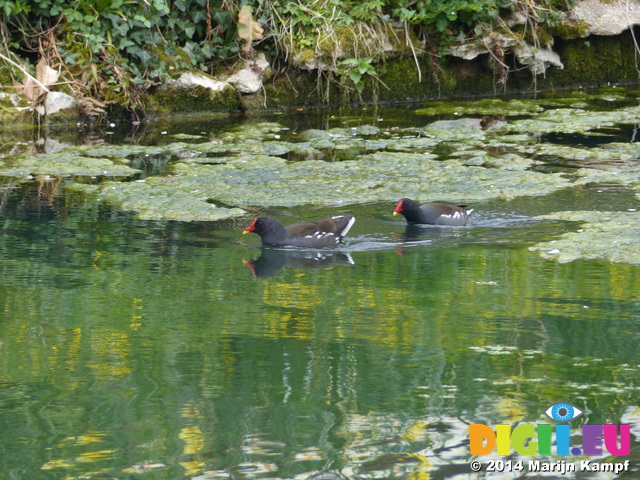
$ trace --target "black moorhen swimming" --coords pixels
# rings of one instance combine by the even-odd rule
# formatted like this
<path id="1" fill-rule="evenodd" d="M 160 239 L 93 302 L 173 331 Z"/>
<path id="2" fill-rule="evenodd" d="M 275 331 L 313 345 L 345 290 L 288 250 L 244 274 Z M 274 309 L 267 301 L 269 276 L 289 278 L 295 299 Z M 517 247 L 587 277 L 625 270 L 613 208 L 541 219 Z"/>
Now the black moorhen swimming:
<path id="1" fill-rule="evenodd" d="M 468 216 L 474 209 L 467 210 L 466 205 L 454 206 L 438 203 L 427 203 L 421 206 L 411 199 L 403 198 L 398 201 L 393 215 L 402 214 L 410 224 L 426 224 L 456 226 L 463 226 L 467 224 Z"/>
<path id="2" fill-rule="evenodd" d="M 257 217 L 249 227 L 243 231 L 243 235 L 252 232 L 260 235 L 263 245 L 290 246 L 313 248 L 334 248 L 339 244 L 355 222 L 355 217 L 348 215 L 342 215 L 312 222 L 296 223 L 285 227 L 275 219 L 268 217 Z"/>

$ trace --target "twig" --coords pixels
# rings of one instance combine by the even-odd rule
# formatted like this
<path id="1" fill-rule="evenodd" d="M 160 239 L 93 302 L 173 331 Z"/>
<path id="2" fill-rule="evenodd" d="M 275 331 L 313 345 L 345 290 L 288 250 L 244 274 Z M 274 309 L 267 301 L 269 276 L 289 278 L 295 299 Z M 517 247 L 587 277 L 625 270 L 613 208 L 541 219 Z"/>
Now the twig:
<path id="1" fill-rule="evenodd" d="M 417 57 L 412 40 L 410 36 L 408 26 L 408 22 L 406 21 L 404 22 L 405 32 L 405 39 L 406 41 L 409 45 L 411 49 L 418 73 L 418 80 L 420 84 L 422 80 L 422 76 L 418 58 Z"/>

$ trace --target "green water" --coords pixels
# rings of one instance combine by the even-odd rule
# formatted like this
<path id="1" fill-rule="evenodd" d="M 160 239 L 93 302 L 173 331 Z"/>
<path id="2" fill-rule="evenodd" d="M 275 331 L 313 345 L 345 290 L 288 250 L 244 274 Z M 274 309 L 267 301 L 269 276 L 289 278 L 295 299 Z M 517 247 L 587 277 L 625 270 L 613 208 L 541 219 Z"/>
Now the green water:
<path id="1" fill-rule="evenodd" d="M 0 479 L 18 479 L 407 478 L 485 478 L 469 471 L 468 423 L 552 423 L 542 414 L 549 405 L 565 400 L 586 411 L 580 423 L 631 423 L 636 435 L 639 412 L 640 266 L 581 260 L 564 264 L 542 259 L 527 247 L 579 228 L 577 224 L 536 220 L 533 216 L 560 210 L 626 210 L 638 200 L 624 187 L 584 186 L 541 197 L 479 202 L 466 228 L 425 227 L 409 229 L 391 213 L 395 205 L 386 202 L 338 208 L 358 218 L 344 246 L 336 252 L 262 251 L 256 235 L 241 235 L 255 214 L 267 214 L 287 223 L 335 214 L 336 208 L 320 207 L 255 209 L 247 216 L 220 222 L 143 221 L 92 203 L 76 203 L 35 183 L 3 192 L 0 242 Z M 636 470 L 638 437 L 632 436 L 632 468 Z M 561 478 L 612 478 L 595 473 Z M 496 473 L 492 478 L 519 476 Z"/>

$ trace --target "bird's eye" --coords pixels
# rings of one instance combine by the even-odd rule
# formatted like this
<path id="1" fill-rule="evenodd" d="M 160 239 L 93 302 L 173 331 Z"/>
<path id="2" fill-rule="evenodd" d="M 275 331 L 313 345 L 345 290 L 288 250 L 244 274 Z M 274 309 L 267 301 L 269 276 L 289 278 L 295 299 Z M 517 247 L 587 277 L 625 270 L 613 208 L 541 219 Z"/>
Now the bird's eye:
<path id="1" fill-rule="evenodd" d="M 557 422 L 568 422 L 573 420 L 577 418 L 583 414 L 583 411 L 577 407 L 567 403 L 556 403 L 547 408 L 545 414 L 551 419 Z"/>

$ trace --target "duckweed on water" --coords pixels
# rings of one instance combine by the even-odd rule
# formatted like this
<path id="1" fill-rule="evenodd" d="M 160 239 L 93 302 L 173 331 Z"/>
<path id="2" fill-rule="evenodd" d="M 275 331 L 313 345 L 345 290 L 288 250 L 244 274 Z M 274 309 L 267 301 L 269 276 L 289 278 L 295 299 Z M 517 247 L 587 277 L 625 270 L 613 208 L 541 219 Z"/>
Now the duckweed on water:
<path id="1" fill-rule="evenodd" d="M 174 207 L 169 215 L 165 210 L 171 203 L 170 198 L 193 199 L 188 212 L 182 212 L 182 219 L 203 220 L 211 219 L 211 202 L 241 206 L 271 206 L 290 207 L 308 204 L 323 205 L 353 204 L 395 200 L 403 196 L 426 197 L 425 192 L 444 201 L 458 202 L 462 199 L 472 202 L 496 197 L 507 198 L 523 195 L 542 195 L 568 186 L 569 182 L 561 176 L 518 170 L 487 169 L 483 167 L 470 167 L 457 160 L 437 161 L 428 154 L 378 152 L 360 156 L 358 160 L 333 163 L 314 161 L 289 162 L 282 158 L 256 155 L 236 158 L 219 165 L 206 165 L 183 162 L 176 164 L 171 178 L 154 177 L 121 186 L 114 182 L 99 186 L 77 186 L 76 190 L 84 190 L 88 194 L 117 208 L 138 211 L 146 218 L 175 218 Z M 237 209 L 227 211 L 220 209 L 215 215 L 234 215 L 243 213 Z"/>
<path id="2" fill-rule="evenodd" d="M 25 177 L 32 175 L 73 176 L 96 176 L 119 177 L 129 177 L 140 172 L 129 167 L 125 158 L 101 158 L 87 157 L 62 152 L 51 154 L 39 154 L 29 155 L 25 154 L 15 157 L 0 159 L 0 176 Z"/>
<path id="3" fill-rule="evenodd" d="M 115 182 L 108 182 L 101 185 L 73 184 L 68 187 L 69 192 L 78 192 L 103 203 L 114 209 L 137 212 L 138 218 L 148 220 L 161 219 L 183 221 L 192 221 L 196 219 L 204 221 L 215 221 L 242 215 L 244 211 L 238 208 L 231 208 L 219 207 L 208 202 L 208 197 L 197 190 L 193 185 L 182 188 L 170 185 L 174 177 L 152 179 L 156 181 L 123 183 Z M 158 182 L 164 179 L 164 183 Z"/>
<path id="4" fill-rule="evenodd" d="M 483 129 L 477 117 L 434 121 L 421 126 L 383 128 L 367 124 L 297 132 L 277 123 L 269 122 L 239 126 L 223 132 L 197 136 L 185 135 L 173 137 L 181 141 L 159 146 L 72 146 L 56 154 L 7 157 L 0 164 L 0 175 L 42 174 L 129 177 L 138 171 L 127 166 L 131 158 L 165 158 L 165 173 L 133 182 L 110 182 L 97 185 L 71 185 L 70 189 L 118 209 L 135 211 L 144 219 L 215 220 L 244 214 L 243 207 L 357 204 L 361 203 L 394 201 L 404 196 L 427 200 L 474 203 L 488 199 L 543 195 L 575 185 L 594 183 L 614 183 L 640 188 L 637 143 L 614 143 L 593 147 L 559 145 L 539 140 L 542 133 L 599 135 L 606 126 L 640 123 L 640 107 L 635 106 L 606 111 L 589 111 L 589 95 L 580 93 L 568 99 L 512 100 L 506 101 L 495 99 L 471 102 L 432 104 L 418 114 L 454 113 L 469 115 L 524 116 Z M 547 163 L 564 167 L 565 173 L 541 173 L 537 167 Z M 556 101 L 560 108 L 550 107 Z"/>
<path id="5" fill-rule="evenodd" d="M 627 124 L 631 125 L 640 123 L 640 105 L 608 111 L 594 111 L 572 108 L 564 108 L 547 110 L 532 118 L 512 121 L 504 129 L 511 132 L 536 134 L 545 133 L 569 133 L 594 134 L 593 130 L 609 127 L 619 124 Z"/>
<path id="6" fill-rule="evenodd" d="M 478 101 L 456 102 L 434 102 L 425 107 L 415 111 L 415 114 L 433 116 L 446 114 L 453 115 L 492 115 L 496 116 L 507 115 L 511 116 L 529 114 L 541 112 L 543 109 L 537 100 L 528 100 L 514 99 L 507 101 L 499 99 L 483 99 Z"/>
<path id="7" fill-rule="evenodd" d="M 615 168 L 598 169 L 590 168 L 580 168 L 575 172 L 579 177 L 575 183 L 579 185 L 586 184 L 599 184 L 603 183 L 614 184 L 618 184 L 640 189 L 640 165 L 636 165 L 632 166 L 619 165 Z"/>
<path id="8" fill-rule="evenodd" d="M 539 217 L 545 219 L 585 222 L 578 231 L 562 234 L 559 239 L 534 245 L 529 249 L 538 252 L 544 258 L 551 259 L 564 263 L 580 259 L 594 259 L 617 263 L 640 265 L 640 212 L 610 212 L 575 211 L 571 212 L 559 212 Z"/>
<path id="9" fill-rule="evenodd" d="M 550 151 L 548 144 L 537 144 L 532 136 L 520 133 L 504 135 L 500 132 L 475 128 L 469 119 L 433 122 L 425 126 L 393 131 L 393 137 L 379 127 L 341 128 L 322 130 L 308 130 L 299 135 L 303 142 L 290 142 L 277 139 L 286 128 L 274 123 L 247 126 L 248 139 L 240 127 L 209 141 L 192 144 L 181 142 L 151 147 L 72 147 L 69 152 L 99 157 L 95 161 L 112 161 L 100 157 L 126 154 L 126 148 L 137 155 L 173 155 L 179 160 L 171 169 L 172 177 L 150 177 L 142 181 L 124 184 L 113 182 L 98 186 L 74 186 L 73 191 L 81 191 L 115 208 L 136 211 L 143 218 L 156 218 L 190 220 L 212 220 L 243 214 L 241 209 L 216 208 L 215 204 L 242 206 L 276 206 L 289 207 L 308 204 L 323 205 L 393 201 L 402 196 L 457 202 L 475 202 L 492 198 L 510 198 L 526 195 L 543 195 L 570 186 L 572 180 L 559 174 L 547 174 L 531 171 L 535 154 L 563 156 L 575 160 L 581 150 L 563 146 Z M 337 162 L 321 161 L 333 158 L 339 149 L 348 160 Z M 295 153 L 301 160 L 287 161 Z"/>

